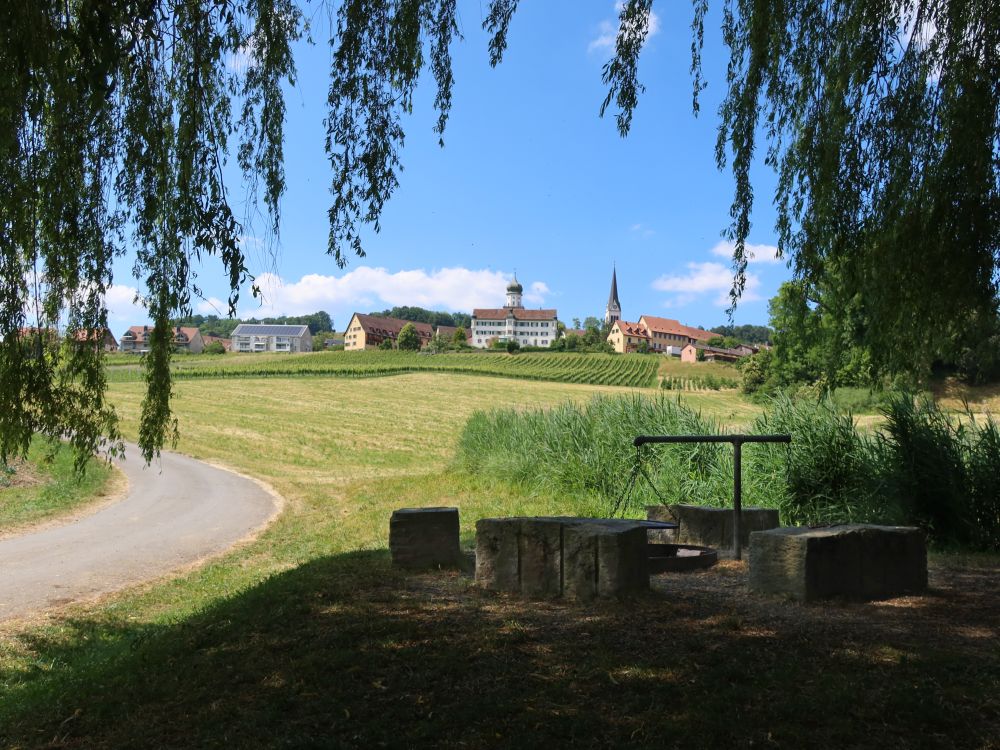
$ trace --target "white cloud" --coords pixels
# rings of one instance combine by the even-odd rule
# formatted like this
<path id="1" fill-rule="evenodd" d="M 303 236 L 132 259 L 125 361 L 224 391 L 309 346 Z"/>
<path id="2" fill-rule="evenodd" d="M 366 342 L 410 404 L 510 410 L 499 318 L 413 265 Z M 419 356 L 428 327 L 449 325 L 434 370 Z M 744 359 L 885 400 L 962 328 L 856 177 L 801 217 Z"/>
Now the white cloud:
<path id="1" fill-rule="evenodd" d="M 598 36 L 588 44 L 588 54 L 597 51 L 606 51 L 614 48 L 619 30 L 620 13 L 625 5 L 619 0 L 615 5 L 616 18 L 609 20 L 602 20 L 598 25 Z M 659 33 L 661 25 L 659 16 L 650 9 L 648 21 L 647 40 Z"/>
<path id="2" fill-rule="evenodd" d="M 137 288 L 132 286 L 117 284 L 113 284 L 105 291 L 105 301 L 108 311 L 108 321 L 113 333 L 117 333 L 119 327 L 124 328 L 130 326 L 144 323 L 149 320 L 149 314 L 142 304 L 141 300 L 137 301 Z"/>
<path id="3" fill-rule="evenodd" d="M 630 231 L 633 233 L 645 238 L 646 237 L 650 237 L 654 235 L 655 231 L 640 223 L 631 224 Z"/>
<path id="4" fill-rule="evenodd" d="M 228 302 L 219 299 L 213 296 L 211 296 L 206 299 L 199 302 L 194 306 L 196 312 L 203 315 L 216 315 L 220 317 L 224 317 L 228 315 Z"/>
<path id="5" fill-rule="evenodd" d="M 700 263 L 690 262 L 685 266 L 689 271 L 685 274 L 665 274 L 654 280 L 651 287 L 659 291 L 677 293 L 665 302 L 665 307 L 681 307 L 695 301 L 699 296 L 714 294 L 713 302 L 716 306 L 725 307 L 730 303 L 729 295 L 733 281 L 733 272 L 721 263 L 709 262 Z M 757 291 L 760 285 L 760 279 L 756 274 L 748 273 L 746 277 L 746 284 L 741 300 L 746 303 L 762 299 Z"/>
<path id="6" fill-rule="evenodd" d="M 778 247 L 771 245 L 745 243 L 748 262 L 752 264 L 762 263 L 773 264 L 786 263 L 785 259 L 777 256 Z M 721 241 L 710 250 L 710 254 L 732 260 L 735 243 L 728 241 Z"/>
<path id="7" fill-rule="evenodd" d="M 407 305 L 466 312 L 476 307 L 500 307 L 504 302 L 508 276 L 497 271 L 445 268 L 428 272 L 422 269 L 390 272 L 384 268 L 361 266 L 339 277 L 316 274 L 309 274 L 294 282 L 284 280 L 275 274 L 267 273 L 257 276 L 257 282 L 263 297 L 253 301 L 248 295 L 240 306 L 240 317 L 253 317 L 308 314 L 324 308 L 343 316 L 348 310 L 366 311 L 382 306 L 386 307 Z M 544 282 L 533 282 L 524 298 L 533 303 L 541 304 L 550 290 Z"/>
<path id="8" fill-rule="evenodd" d="M 543 305 L 546 297 L 551 291 L 544 282 L 533 282 L 523 296 L 524 302 L 540 305 L 539 306 Z"/>

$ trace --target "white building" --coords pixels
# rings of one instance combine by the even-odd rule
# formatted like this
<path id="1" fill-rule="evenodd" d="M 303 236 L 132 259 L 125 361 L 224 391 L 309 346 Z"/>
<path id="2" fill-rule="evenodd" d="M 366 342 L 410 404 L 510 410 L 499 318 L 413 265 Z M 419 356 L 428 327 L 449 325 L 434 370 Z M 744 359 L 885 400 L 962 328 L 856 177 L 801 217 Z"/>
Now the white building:
<path id="1" fill-rule="evenodd" d="M 549 347 L 557 338 L 557 311 L 553 309 L 525 309 L 522 304 L 523 286 L 517 281 L 516 277 L 506 289 L 506 307 L 498 309 L 474 309 L 471 318 L 471 333 L 469 341 L 474 348 L 486 348 L 495 340 L 502 342 L 514 340 L 523 346 Z"/>
<path id="2" fill-rule="evenodd" d="M 231 352 L 283 352 L 292 353 L 312 351 L 312 337 L 307 325 L 281 325 L 240 323 L 231 333 Z"/>

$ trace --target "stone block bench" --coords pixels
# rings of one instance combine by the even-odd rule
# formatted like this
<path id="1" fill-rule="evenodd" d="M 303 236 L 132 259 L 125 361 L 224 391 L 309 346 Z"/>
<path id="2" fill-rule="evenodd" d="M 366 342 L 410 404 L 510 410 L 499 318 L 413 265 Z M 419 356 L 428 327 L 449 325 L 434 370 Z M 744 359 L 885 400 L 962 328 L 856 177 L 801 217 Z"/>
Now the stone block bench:
<path id="1" fill-rule="evenodd" d="M 733 549 L 733 517 L 734 511 L 730 508 L 722 508 L 684 504 L 675 505 L 647 506 L 647 516 L 650 520 L 673 521 L 679 525 L 673 539 L 665 538 L 657 541 L 675 541 L 680 544 L 688 544 L 712 547 L 718 549 Z M 779 527 L 779 515 L 776 509 L 753 507 L 743 507 L 741 515 L 741 544 L 745 548 L 751 544 L 751 533 Z"/>
<path id="2" fill-rule="evenodd" d="M 918 528 L 851 524 L 821 528 L 783 528 L 753 533 L 749 559 L 749 583 L 751 588 L 762 593 L 785 594 L 801 600 L 811 600 L 838 597 L 861 601 L 889 598 L 907 593 L 923 592 L 927 587 L 927 559 L 924 535 Z"/>
<path id="3" fill-rule="evenodd" d="M 447 567 L 461 567 L 462 561 L 459 537 L 459 509 L 452 507 L 430 507 L 426 508 L 405 508 L 394 511 L 390 519 L 389 544 L 393 566 L 412 569 Z"/>
<path id="4" fill-rule="evenodd" d="M 476 525 L 476 584 L 490 590 L 515 593 L 534 598 L 562 597 L 583 600 L 599 597 L 612 597 L 648 590 L 649 578 L 646 526 L 640 521 L 565 517 L 534 517 L 530 518 L 491 518 L 479 520 Z"/>

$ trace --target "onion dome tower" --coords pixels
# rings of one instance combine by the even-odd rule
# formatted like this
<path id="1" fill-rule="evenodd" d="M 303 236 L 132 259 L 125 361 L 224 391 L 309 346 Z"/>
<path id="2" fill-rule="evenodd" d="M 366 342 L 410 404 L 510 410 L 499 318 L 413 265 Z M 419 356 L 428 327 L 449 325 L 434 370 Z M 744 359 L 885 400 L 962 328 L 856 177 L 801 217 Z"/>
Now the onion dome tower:
<path id="1" fill-rule="evenodd" d="M 510 308 L 523 308 L 522 299 L 523 287 L 517 280 L 515 271 L 514 280 L 506 287 L 506 303 L 505 307 Z"/>

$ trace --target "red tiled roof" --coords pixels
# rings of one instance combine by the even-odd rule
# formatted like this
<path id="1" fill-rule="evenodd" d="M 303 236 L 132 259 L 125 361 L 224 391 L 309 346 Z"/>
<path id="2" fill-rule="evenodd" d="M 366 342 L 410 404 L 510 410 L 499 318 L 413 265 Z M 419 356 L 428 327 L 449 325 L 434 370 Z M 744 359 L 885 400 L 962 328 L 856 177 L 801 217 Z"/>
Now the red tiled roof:
<path id="1" fill-rule="evenodd" d="M 356 318 L 366 334 L 371 334 L 396 338 L 403 327 L 408 323 L 412 323 L 419 337 L 429 339 L 433 337 L 433 328 L 430 324 L 391 318 L 355 313 L 352 317 Z"/>
<path id="2" fill-rule="evenodd" d="M 674 319 L 668 319 L 644 315 L 641 319 L 651 331 L 688 337 L 697 341 L 705 341 L 718 335 L 714 333 L 698 328 L 687 326 Z"/>
<path id="3" fill-rule="evenodd" d="M 153 326 L 131 326 L 126 333 L 131 333 L 135 336 L 134 341 L 138 343 L 144 342 L 148 336 L 152 333 Z M 173 331 L 178 331 L 183 332 L 189 341 L 193 340 L 195 336 L 201 332 L 197 327 L 176 327 Z"/>
<path id="4" fill-rule="evenodd" d="M 636 323 L 619 320 L 614 324 L 626 335 L 634 336 L 644 338 L 650 338 L 649 332 L 640 323 Z"/>
<path id="5" fill-rule="evenodd" d="M 505 320 L 511 312 L 515 320 L 527 320 L 531 321 L 544 320 L 552 320 L 557 317 L 555 309 L 544 309 L 508 308 L 500 308 L 498 309 L 490 308 L 488 309 L 474 309 L 472 313 L 472 317 L 477 319 L 496 320 Z"/>

